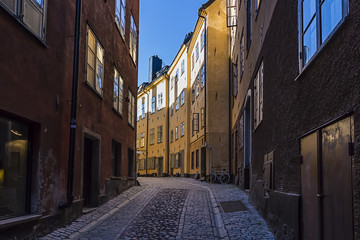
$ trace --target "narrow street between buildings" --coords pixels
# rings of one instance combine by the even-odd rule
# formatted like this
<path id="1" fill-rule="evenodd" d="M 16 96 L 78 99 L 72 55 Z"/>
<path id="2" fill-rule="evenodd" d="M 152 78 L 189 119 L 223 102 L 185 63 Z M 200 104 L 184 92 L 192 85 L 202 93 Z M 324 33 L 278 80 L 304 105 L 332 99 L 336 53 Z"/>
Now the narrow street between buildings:
<path id="1" fill-rule="evenodd" d="M 101 239 L 109 240 L 116 239 L 275 239 L 264 221 L 249 201 L 248 195 L 233 185 L 211 184 L 187 178 L 168 178 L 138 178 L 141 186 L 136 186 L 121 194 L 116 198 L 99 207 L 93 211 L 79 218 L 69 226 L 57 230 L 41 239 L 45 240 L 68 239 L 90 240 Z"/>

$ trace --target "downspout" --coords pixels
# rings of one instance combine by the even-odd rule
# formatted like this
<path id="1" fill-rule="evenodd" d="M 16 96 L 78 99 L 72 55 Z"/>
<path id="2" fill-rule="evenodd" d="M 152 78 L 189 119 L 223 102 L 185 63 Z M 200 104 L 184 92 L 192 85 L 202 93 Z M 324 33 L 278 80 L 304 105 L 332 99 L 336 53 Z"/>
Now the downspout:
<path id="1" fill-rule="evenodd" d="M 207 116 L 207 74 L 207 51 L 207 39 L 208 41 L 207 33 L 208 35 L 207 28 L 207 24 L 206 17 L 205 17 L 201 15 L 203 11 L 199 12 L 198 13 L 198 17 L 203 18 L 204 20 L 205 41 L 204 44 L 204 56 L 205 74 L 205 81 L 204 92 L 205 90 L 204 99 L 204 145 L 206 149 L 207 143 L 207 137 L 206 139 L 207 131 L 207 120 L 206 122 Z M 206 150 L 205 152 L 205 163 L 206 161 Z M 212 171 L 211 167 L 209 170 L 210 174 Z M 206 168 L 205 170 L 204 177 L 206 176 Z M 211 150 L 212 152 L 212 147 Z"/>
<path id="2" fill-rule="evenodd" d="M 232 87 L 232 80 L 231 82 L 232 76 L 231 71 L 232 71 L 231 52 L 231 30 L 229 27 L 228 34 L 228 50 L 229 58 L 228 56 L 229 61 L 228 62 L 229 66 L 228 67 L 229 71 L 228 80 L 229 102 L 228 104 L 229 118 L 229 128 L 228 132 L 229 138 L 229 149 L 228 153 L 229 165 L 229 171 L 230 177 L 232 174 L 232 161 L 231 156 L 232 146 L 231 148 L 232 142 L 232 133 L 231 135 L 232 129 L 232 121 L 231 106 L 232 90 L 231 85 Z M 236 151 L 236 147 L 234 147 L 235 152 Z M 237 171 L 236 168 L 235 171 Z"/>
<path id="3" fill-rule="evenodd" d="M 146 167 L 146 176 L 148 176 L 148 140 L 149 124 L 149 108 L 148 110 L 149 106 L 149 92 L 144 91 L 145 94 L 147 94 L 147 102 L 146 111 L 147 109 L 146 115 L 147 119 L 146 132 L 146 157 L 145 161 Z"/>
<path id="4" fill-rule="evenodd" d="M 73 71 L 72 92 L 71 111 L 70 130 L 69 153 L 68 171 L 67 186 L 67 200 L 65 203 L 61 201 L 58 206 L 61 209 L 68 207 L 72 204 L 73 200 L 73 189 L 74 167 L 75 144 L 76 124 L 77 97 L 78 81 L 79 55 L 79 49 L 80 27 L 81 1 L 81 0 L 76 0 L 76 11 L 75 20 L 76 18 L 75 27 L 75 37 L 74 48 Z"/>

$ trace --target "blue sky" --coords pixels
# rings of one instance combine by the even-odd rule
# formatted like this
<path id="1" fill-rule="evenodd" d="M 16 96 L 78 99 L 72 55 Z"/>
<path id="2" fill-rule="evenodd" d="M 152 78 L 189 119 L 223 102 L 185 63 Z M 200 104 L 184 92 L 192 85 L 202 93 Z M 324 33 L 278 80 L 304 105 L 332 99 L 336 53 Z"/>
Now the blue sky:
<path id="1" fill-rule="evenodd" d="M 187 33 L 193 31 L 198 17 L 198 9 L 208 0 L 140 0 L 140 15 L 139 38 L 139 55 L 138 78 L 138 85 L 148 80 L 148 70 L 149 58 L 154 55 L 158 55 L 163 60 L 166 65 L 170 65 L 175 57 L 180 48 Z"/>

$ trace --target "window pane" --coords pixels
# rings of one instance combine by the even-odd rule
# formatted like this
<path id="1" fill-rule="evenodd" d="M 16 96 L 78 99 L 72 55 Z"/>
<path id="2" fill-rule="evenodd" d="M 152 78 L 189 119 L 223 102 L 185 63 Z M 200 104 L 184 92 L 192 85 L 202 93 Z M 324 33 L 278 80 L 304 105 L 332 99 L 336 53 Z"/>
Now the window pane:
<path id="1" fill-rule="evenodd" d="M 92 86 L 96 85 L 95 84 L 94 75 L 94 69 L 92 69 L 88 64 L 87 69 L 87 82 Z"/>
<path id="2" fill-rule="evenodd" d="M 321 7 L 321 20 L 322 38 L 321 38 L 323 43 L 329 35 L 339 22 L 342 18 L 342 0 L 325 0 Z"/>
<path id="3" fill-rule="evenodd" d="M 102 87 L 103 71 L 103 66 L 98 60 L 97 63 L 97 74 L 96 89 L 99 91 L 101 91 Z"/>
<path id="4" fill-rule="evenodd" d="M 95 68 L 95 55 L 89 47 L 88 49 L 88 64 L 93 68 Z"/>
<path id="5" fill-rule="evenodd" d="M 303 3 L 302 8 L 303 6 L 303 31 L 306 29 L 309 24 L 310 21 L 315 14 L 316 12 L 316 0 L 304 0 Z"/>
<path id="6" fill-rule="evenodd" d="M 104 54 L 104 50 L 100 44 L 98 42 L 97 45 L 97 58 L 101 61 L 99 62 L 103 63 Z"/>
<path id="7" fill-rule="evenodd" d="M 26 200 L 28 159 L 28 126 L 20 122 L 10 120 L 6 118 L 0 117 L 0 217 L 5 217 L 17 214 L 26 214 Z"/>
<path id="8" fill-rule="evenodd" d="M 15 12 L 16 0 L 0 0 L 0 2 L 2 2 L 11 9 L 14 14 Z"/>
<path id="9" fill-rule="evenodd" d="M 95 38 L 93 34 L 89 28 L 88 33 L 88 45 L 91 49 L 94 53 L 95 51 Z"/>
<path id="10" fill-rule="evenodd" d="M 305 33 L 303 37 L 303 53 L 304 65 L 309 61 L 312 56 L 313 56 L 317 49 L 316 36 L 316 16 Z"/>

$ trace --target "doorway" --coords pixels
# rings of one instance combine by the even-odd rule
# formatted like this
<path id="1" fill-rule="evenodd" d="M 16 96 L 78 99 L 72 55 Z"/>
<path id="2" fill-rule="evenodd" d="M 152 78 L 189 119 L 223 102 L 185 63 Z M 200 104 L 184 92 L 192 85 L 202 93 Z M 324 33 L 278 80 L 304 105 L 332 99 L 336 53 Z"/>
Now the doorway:
<path id="1" fill-rule="evenodd" d="M 84 140 L 83 141 L 84 145 L 83 150 L 83 207 L 93 207 L 98 206 L 99 202 L 99 163 L 100 157 L 99 140 L 88 136 L 84 136 Z"/>
<path id="2" fill-rule="evenodd" d="M 251 124 L 251 103 L 250 105 L 251 99 L 251 90 L 249 90 L 246 99 L 244 109 L 244 176 L 244 189 L 250 189 L 250 180 L 251 154 L 251 131 L 252 133 Z"/>
<path id="3" fill-rule="evenodd" d="M 301 171 L 302 197 L 302 225 L 303 239 L 353 239 L 353 210 L 352 175 L 353 147 L 354 136 L 353 117 L 351 116 L 323 127 L 301 138 L 300 139 L 300 149 L 302 158 Z"/>

